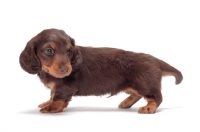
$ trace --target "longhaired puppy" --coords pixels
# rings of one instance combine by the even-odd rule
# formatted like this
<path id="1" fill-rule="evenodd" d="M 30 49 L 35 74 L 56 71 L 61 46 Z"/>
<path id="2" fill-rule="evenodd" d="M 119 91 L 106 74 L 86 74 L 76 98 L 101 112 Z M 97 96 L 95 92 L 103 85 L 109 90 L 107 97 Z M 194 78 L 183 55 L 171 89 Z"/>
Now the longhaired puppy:
<path id="1" fill-rule="evenodd" d="M 42 31 L 30 40 L 20 55 L 20 65 L 25 71 L 31 74 L 37 74 L 42 82 L 46 86 L 51 90 L 51 95 L 50 100 L 39 105 L 41 109 L 40 111 L 44 113 L 51 113 L 62 112 L 65 107 L 66 107 L 73 96 L 86 96 L 93 95 L 98 96 L 106 94 L 115 95 L 120 92 L 125 92 L 129 94 L 127 98 L 119 104 L 118 108 L 130 108 L 135 103 L 143 97 L 147 100 L 147 105 L 139 108 L 138 112 L 141 113 L 148 114 L 155 113 L 162 101 L 161 86 L 161 82 L 162 76 L 170 75 L 175 77 L 177 84 L 181 83 L 183 78 L 181 72 L 165 62 L 148 54 L 132 52 L 114 48 L 102 48 L 84 47 L 75 45 L 75 40 L 65 33 L 64 31 L 56 29 L 48 29 Z"/>

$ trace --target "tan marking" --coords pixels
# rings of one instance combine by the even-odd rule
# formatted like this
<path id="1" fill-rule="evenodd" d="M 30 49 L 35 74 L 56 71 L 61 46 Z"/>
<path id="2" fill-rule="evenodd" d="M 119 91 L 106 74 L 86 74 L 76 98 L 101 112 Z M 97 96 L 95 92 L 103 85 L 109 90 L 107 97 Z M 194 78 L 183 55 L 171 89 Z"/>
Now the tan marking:
<path id="1" fill-rule="evenodd" d="M 72 66 L 69 64 L 65 65 L 68 67 L 68 72 L 64 74 L 60 74 L 59 71 L 59 67 L 58 63 L 54 63 L 49 69 L 49 74 L 50 74 L 55 77 L 58 78 L 62 78 L 66 76 L 69 76 L 71 74 L 72 70 Z"/>
<path id="2" fill-rule="evenodd" d="M 49 64 L 41 59 L 40 60 L 42 66 L 42 70 L 48 73 L 49 73 L 50 69 L 50 64 Z"/>
<path id="3" fill-rule="evenodd" d="M 129 108 L 138 101 L 141 97 L 141 96 L 136 94 L 132 94 L 123 101 L 119 104 L 118 108 Z"/>
<path id="4" fill-rule="evenodd" d="M 55 83 L 54 82 L 50 82 L 46 84 L 44 84 L 44 85 L 52 90 L 55 88 Z"/>
<path id="5" fill-rule="evenodd" d="M 49 105 L 41 109 L 40 112 L 45 113 L 55 113 L 62 112 L 64 108 L 66 105 L 65 101 L 63 100 L 56 100 L 58 101 L 54 101 Z"/>
<path id="6" fill-rule="evenodd" d="M 137 91 L 132 88 L 128 88 L 124 90 L 126 92 L 124 93 L 130 94 L 132 94 L 128 97 L 118 105 L 118 108 L 129 108 L 138 101 L 141 97 L 140 93 L 139 95 Z"/>
<path id="7" fill-rule="evenodd" d="M 56 43 L 52 42 L 47 42 L 49 43 L 45 43 L 42 47 L 43 49 L 50 48 L 50 47 L 54 49 L 58 48 L 56 47 Z"/>
<path id="8" fill-rule="evenodd" d="M 49 67 L 47 67 L 47 66 L 42 64 L 42 70 L 48 73 L 49 73 Z"/>
<path id="9" fill-rule="evenodd" d="M 42 70 L 57 78 L 62 78 L 66 76 L 69 76 L 70 75 L 72 71 L 72 67 L 70 63 L 65 65 L 68 67 L 68 72 L 65 74 L 60 74 L 59 71 L 59 64 L 56 62 L 49 66 L 43 61 L 41 61 L 42 66 Z"/>
<path id="10" fill-rule="evenodd" d="M 149 98 L 143 97 L 147 100 L 148 104 L 146 106 L 142 107 L 139 108 L 138 113 L 143 114 L 151 114 L 155 113 L 157 108 L 157 104 L 155 100 L 153 98 Z"/>
<path id="11" fill-rule="evenodd" d="M 66 47 L 67 51 L 69 48 L 70 50 L 71 44 L 67 44 Z"/>
<path id="12" fill-rule="evenodd" d="M 52 43 L 49 43 L 51 47 L 51 48 L 56 49 L 56 44 L 54 42 L 50 42 Z"/>
<path id="13" fill-rule="evenodd" d="M 127 88 L 125 91 L 124 89 L 125 93 L 130 94 L 134 94 L 141 95 L 139 94 L 138 93 L 138 92 L 132 88 Z"/>
<path id="14" fill-rule="evenodd" d="M 173 74 L 169 72 L 162 72 L 162 76 L 173 76 Z"/>

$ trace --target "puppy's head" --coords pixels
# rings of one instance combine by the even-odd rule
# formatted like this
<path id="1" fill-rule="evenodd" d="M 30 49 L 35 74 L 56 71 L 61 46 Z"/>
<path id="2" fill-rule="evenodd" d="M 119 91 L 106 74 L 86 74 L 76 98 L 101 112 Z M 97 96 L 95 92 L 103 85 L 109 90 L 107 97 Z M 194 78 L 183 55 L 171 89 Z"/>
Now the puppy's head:
<path id="1" fill-rule="evenodd" d="M 75 47 L 75 41 L 63 31 L 62 30 L 52 29 L 46 29 L 48 30 L 44 30 L 36 36 L 31 39 L 27 44 L 25 48 L 20 55 L 20 64 L 23 69 L 27 72 L 32 74 L 36 74 L 40 72 L 42 70 L 57 78 L 62 78 L 71 74 L 72 70 L 71 62 L 74 57 Z"/>

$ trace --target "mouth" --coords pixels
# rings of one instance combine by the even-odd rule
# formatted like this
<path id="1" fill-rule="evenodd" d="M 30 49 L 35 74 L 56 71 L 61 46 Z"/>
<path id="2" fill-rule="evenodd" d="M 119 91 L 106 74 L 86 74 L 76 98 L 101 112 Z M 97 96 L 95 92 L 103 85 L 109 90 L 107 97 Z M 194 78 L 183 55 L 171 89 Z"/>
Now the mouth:
<path id="1" fill-rule="evenodd" d="M 68 76 L 70 75 L 57 74 L 53 74 L 49 73 L 50 75 L 56 78 L 63 78 Z"/>
<path id="2" fill-rule="evenodd" d="M 71 65 L 69 65 L 67 66 L 58 68 L 50 67 L 42 67 L 43 71 L 47 72 L 48 73 L 52 76 L 56 78 L 62 78 L 66 77 L 70 75 L 72 71 L 72 69 Z"/>

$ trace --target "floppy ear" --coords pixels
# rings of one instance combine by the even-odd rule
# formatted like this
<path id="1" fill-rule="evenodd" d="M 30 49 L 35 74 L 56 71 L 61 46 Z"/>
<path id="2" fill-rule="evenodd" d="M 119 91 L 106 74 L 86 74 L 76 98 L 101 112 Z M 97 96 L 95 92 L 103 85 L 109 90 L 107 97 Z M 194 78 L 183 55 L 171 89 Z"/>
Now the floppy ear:
<path id="1" fill-rule="evenodd" d="M 75 46 L 75 40 L 74 39 L 70 37 L 70 39 L 72 46 Z"/>
<path id="2" fill-rule="evenodd" d="M 35 46 L 35 42 L 33 41 L 37 38 L 35 37 L 31 39 L 27 44 L 25 48 L 20 55 L 19 60 L 20 64 L 22 68 L 22 69 L 31 74 L 37 74 L 41 69 L 41 65 L 39 60 L 36 55 Z"/>

